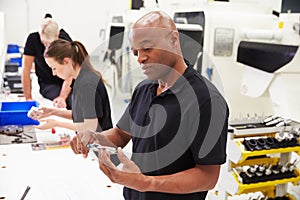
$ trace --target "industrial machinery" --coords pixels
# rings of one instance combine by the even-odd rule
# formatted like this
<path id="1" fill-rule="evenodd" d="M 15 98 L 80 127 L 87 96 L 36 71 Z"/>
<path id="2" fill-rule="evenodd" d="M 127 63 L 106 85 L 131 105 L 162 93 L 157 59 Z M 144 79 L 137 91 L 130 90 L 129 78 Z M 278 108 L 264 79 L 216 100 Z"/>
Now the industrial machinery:
<path id="1" fill-rule="evenodd" d="M 104 39 L 95 51 L 91 53 L 91 57 L 97 57 L 95 64 L 96 69 L 101 72 L 105 80 L 112 98 L 117 96 L 121 98 L 127 102 L 130 97 L 132 92 L 137 83 L 145 78 L 141 71 L 138 67 L 139 66 L 136 59 L 130 50 L 130 46 L 128 38 L 128 34 L 133 22 L 144 12 L 135 11 L 130 11 L 121 16 L 116 14 L 109 17 L 107 27 L 100 30 L 100 36 Z"/>
<path id="2" fill-rule="evenodd" d="M 180 42 L 181 47 L 184 58 L 198 70 L 202 72 L 203 52 L 204 29 L 205 25 L 205 16 L 203 11 L 198 11 L 196 12 L 178 12 L 174 13 L 174 15 L 173 19 L 179 32 Z"/>
<path id="3" fill-rule="evenodd" d="M 206 18 L 203 49 L 209 56 L 214 65 L 213 67 L 203 64 L 202 74 L 206 75 L 208 70 L 204 68 L 211 68 L 220 75 L 221 81 L 224 88 L 224 93 L 230 108 L 231 114 L 231 120 L 253 116 L 267 116 L 272 114 L 300 121 L 300 116 L 298 111 L 300 95 L 294 95 L 300 92 L 300 88 L 296 84 L 296 77 L 300 78 L 299 69 L 299 55 L 298 47 L 300 43 L 300 34 L 293 30 L 293 24 L 299 23 L 299 14 L 294 14 L 290 13 L 277 15 L 268 7 L 264 7 L 253 3 L 246 6 L 241 4 L 220 3 L 209 6 L 206 13 Z M 213 75 L 210 80 L 214 81 Z"/>
<path id="4" fill-rule="evenodd" d="M 229 105 L 231 120 L 256 116 L 268 116 L 273 114 L 296 120 L 300 119 L 299 114 L 295 112 L 298 100 L 298 96 L 290 98 L 287 93 L 292 95 L 299 92 L 297 88 L 287 89 L 297 85 L 277 87 L 278 83 L 291 84 L 292 77 L 296 76 L 297 56 L 293 56 L 298 52 L 299 34 L 299 15 L 291 13 L 281 14 L 273 10 L 273 7 L 267 4 L 258 4 L 249 2 L 240 3 L 222 2 L 209 2 L 197 8 L 170 10 L 168 14 L 172 16 L 180 33 L 184 57 L 192 63 L 205 76 L 214 83 L 225 97 Z M 132 89 L 141 79 L 145 78 L 140 71 L 136 60 L 131 53 L 128 38 L 128 32 L 133 22 L 140 16 L 149 11 L 146 9 L 130 11 L 121 15 L 114 14 L 109 18 L 107 31 L 101 46 L 101 52 L 97 52 L 100 57 L 100 70 L 108 80 L 108 84 L 112 85 L 113 94 L 125 94 L 129 97 Z M 257 53 L 260 46 L 264 49 L 274 49 L 280 46 L 282 51 L 289 45 L 293 50 L 289 55 L 290 62 L 286 62 L 275 70 L 268 73 L 244 61 L 244 57 L 249 57 L 247 48 L 256 49 Z M 257 60 L 262 65 L 266 65 L 265 53 L 259 53 L 260 59 L 250 58 L 251 61 Z M 110 41 L 119 42 L 118 48 L 113 51 L 110 47 Z M 119 37 L 114 34 L 120 31 L 120 26 L 124 32 Z M 269 57 L 280 57 L 270 53 Z M 270 76 L 258 76 L 266 73 Z M 284 52 L 277 52 L 277 54 L 284 55 Z M 261 71 L 253 75 L 253 71 Z M 186 39 L 183 43 L 182 37 Z M 115 74 L 113 79 L 111 74 Z M 287 99 L 292 99 L 289 103 Z"/>
<path id="5" fill-rule="evenodd" d="M 228 138 L 228 162 L 223 166 L 218 186 L 218 190 L 212 199 L 227 199 L 237 195 L 259 191 L 269 198 L 274 198 L 278 196 L 288 199 L 295 199 L 287 193 L 287 184 L 291 182 L 297 185 L 300 181 L 300 176 L 297 164 L 300 143 L 297 134 L 292 135 L 299 127 L 300 115 L 299 111 L 300 93 L 300 88 L 297 83 L 300 78 L 299 68 L 300 58 L 299 51 L 300 37 L 298 29 L 300 14 L 287 13 L 285 14 L 274 11 L 271 6 L 267 6 L 263 4 L 247 3 L 211 2 L 200 9 L 174 10 L 174 18 L 181 16 L 179 22 L 188 27 L 189 23 L 196 24 L 188 18 L 192 18 L 194 13 L 203 12 L 204 23 L 202 23 L 203 37 L 202 65 L 201 70 L 202 74 L 212 81 L 224 95 L 228 103 L 230 111 L 230 124 L 232 128 Z M 289 142 L 281 143 L 281 138 L 290 136 L 294 143 L 291 147 Z M 261 173 L 266 171 L 272 171 L 272 177 Z M 277 172 L 274 168 L 281 169 L 280 175 L 273 175 Z M 288 167 L 291 167 L 291 174 L 287 175 Z M 271 116 L 270 122 L 262 123 Z M 272 142 L 276 142 L 275 146 L 269 146 Z M 253 177 L 251 173 L 257 173 Z"/>

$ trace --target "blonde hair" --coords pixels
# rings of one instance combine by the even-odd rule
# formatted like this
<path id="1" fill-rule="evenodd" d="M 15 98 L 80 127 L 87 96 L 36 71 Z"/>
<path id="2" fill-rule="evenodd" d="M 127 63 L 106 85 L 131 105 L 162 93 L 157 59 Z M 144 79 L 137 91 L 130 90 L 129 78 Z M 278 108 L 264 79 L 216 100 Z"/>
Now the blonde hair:
<path id="1" fill-rule="evenodd" d="M 59 27 L 57 23 L 57 22 L 50 18 L 44 18 L 41 24 L 40 32 L 39 30 L 40 35 L 43 35 L 47 40 L 52 41 L 58 38 L 59 32 Z"/>

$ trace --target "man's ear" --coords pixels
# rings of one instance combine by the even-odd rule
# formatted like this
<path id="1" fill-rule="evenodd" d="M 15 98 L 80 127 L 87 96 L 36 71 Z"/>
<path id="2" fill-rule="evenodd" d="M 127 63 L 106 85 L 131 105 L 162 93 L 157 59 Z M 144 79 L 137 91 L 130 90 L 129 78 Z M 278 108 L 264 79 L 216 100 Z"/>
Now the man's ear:
<path id="1" fill-rule="evenodd" d="M 178 41 L 179 43 L 179 39 L 178 36 L 179 38 L 178 32 L 174 31 L 171 36 L 171 42 L 173 46 L 177 44 Z"/>

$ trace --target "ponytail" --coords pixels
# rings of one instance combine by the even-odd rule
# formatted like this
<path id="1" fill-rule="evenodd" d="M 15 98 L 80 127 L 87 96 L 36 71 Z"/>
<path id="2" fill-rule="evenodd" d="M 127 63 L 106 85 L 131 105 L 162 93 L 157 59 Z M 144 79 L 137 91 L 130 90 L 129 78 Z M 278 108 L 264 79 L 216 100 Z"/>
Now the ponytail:
<path id="1" fill-rule="evenodd" d="M 95 70 L 90 61 L 88 53 L 85 48 L 83 44 L 78 41 L 74 41 L 70 42 L 66 40 L 60 39 L 53 41 L 50 45 L 46 50 L 44 54 L 44 57 L 48 58 L 50 57 L 55 59 L 58 63 L 63 64 L 63 59 L 67 57 L 67 58 L 71 58 L 73 62 L 73 67 L 76 65 L 87 68 L 98 76 L 101 81 L 103 81 L 101 73 L 96 70 Z"/>

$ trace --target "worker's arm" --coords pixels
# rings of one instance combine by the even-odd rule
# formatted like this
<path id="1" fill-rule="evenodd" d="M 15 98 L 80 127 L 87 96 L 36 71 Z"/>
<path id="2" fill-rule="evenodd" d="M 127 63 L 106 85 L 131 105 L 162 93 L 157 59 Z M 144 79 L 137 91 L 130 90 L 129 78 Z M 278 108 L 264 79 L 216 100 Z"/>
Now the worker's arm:
<path id="1" fill-rule="evenodd" d="M 195 167 L 176 173 L 168 175 L 160 176 L 147 176 L 141 173 L 137 165 L 124 154 L 123 154 L 122 150 L 118 149 L 118 157 L 123 165 L 122 169 L 115 167 L 113 163 L 111 162 L 110 157 L 106 152 L 100 154 L 99 161 L 99 166 L 102 171 L 109 177 L 112 182 L 118 183 L 130 188 L 140 191 L 144 192 L 149 191 L 155 192 L 176 193 L 183 194 L 204 191 L 208 190 L 213 189 L 217 182 L 219 175 L 220 165 L 195 165 Z M 117 146 L 123 148 L 127 144 L 130 139 L 130 134 L 118 128 L 115 128 L 98 134 L 103 134 L 111 141 Z"/>
<path id="2" fill-rule="evenodd" d="M 137 165 L 123 154 L 122 150 L 118 149 L 118 157 L 123 165 L 121 169 L 114 166 L 114 165 L 110 160 L 108 153 L 102 150 L 99 157 L 99 166 L 102 171 L 106 174 L 111 181 L 142 192 L 152 191 L 153 192 L 158 192 L 171 193 L 184 194 L 205 191 L 213 189 L 217 182 L 219 175 L 220 165 L 196 165 L 195 167 L 176 173 L 168 175 L 158 176 L 148 176 L 141 173 Z"/>
<path id="3" fill-rule="evenodd" d="M 137 187 L 135 188 L 142 191 L 151 191 L 173 193 L 177 193 L 181 194 L 205 191 L 213 189 L 217 182 L 219 175 L 220 165 L 198 165 L 193 168 L 184 171 L 169 175 L 161 176 L 147 176 L 143 178 L 144 175 L 141 176 L 142 180 L 141 181 L 141 186 L 133 183 L 133 187 Z"/>
<path id="4" fill-rule="evenodd" d="M 117 127 L 115 127 L 108 130 L 104 131 L 103 131 L 100 133 L 97 134 L 105 135 L 115 146 L 123 148 L 124 147 L 125 147 L 130 140 L 131 139 L 131 135 L 123 130 Z"/>
<path id="5" fill-rule="evenodd" d="M 51 116 L 56 116 L 68 119 L 70 119 L 71 121 L 72 117 L 72 110 L 58 109 L 56 108 L 42 107 L 37 110 L 41 111 L 39 113 L 39 117 L 37 118 L 41 119 Z"/>
<path id="6" fill-rule="evenodd" d="M 78 133 L 83 132 L 86 130 L 89 130 L 96 131 L 98 127 L 98 118 L 93 118 L 95 119 L 84 119 L 84 122 L 79 122 L 81 123 L 77 122 L 75 123 L 76 129 Z"/>
<path id="7" fill-rule="evenodd" d="M 52 119 L 42 119 L 44 120 L 40 120 L 39 119 L 40 123 L 39 125 L 33 127 L 43 130 L 44 130 L 52 128 L 59 127 L 69 129 L 74 131 L 76 130 L 75 125 L 72 121 L 68 122 L 67 121 L 63 121 Z"/>
<path id="8" fill-rule="evenodd" d="M 31 80 L 30 75 L 31 71 L 34 61 L 34 56 L 27 55 L 23 55 L 22 75 L 22 80 L 23 92 L 26 100 L 32 100 L 31 85 Z"/>
<path id="9" fill-rule="evenodd" d="M 65 108 L 66 106 L 66 100 L 71 91 L 72 78 L 71 78 L 64 80 L 59 96 L 54 99 L 53 102 L 56 107 L 61 108 Z"/>

